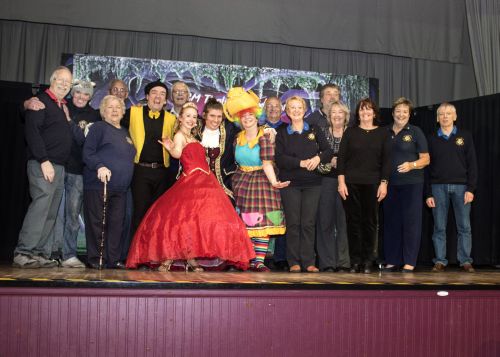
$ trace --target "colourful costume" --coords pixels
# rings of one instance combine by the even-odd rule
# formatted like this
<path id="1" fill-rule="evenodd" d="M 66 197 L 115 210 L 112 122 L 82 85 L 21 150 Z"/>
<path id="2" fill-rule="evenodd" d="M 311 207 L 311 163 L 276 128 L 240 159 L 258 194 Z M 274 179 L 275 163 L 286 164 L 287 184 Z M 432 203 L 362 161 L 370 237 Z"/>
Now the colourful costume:
<path id="1" fill-rule="evenodd" d="M 257 136 L 254 140 L 247 142 L 244 130 L 238 134 L 235 144 L 235 157 L 239 167 L 232 177 L 232 185 L 237 207 L 243 220 L 247 226 L 248 234 L 252 239 L 258 260 L 263 263 L 267 249 L 270 235 L 280 235 L 285 233 L 285 223 L 279 190 L 272 187 L 262 168 L 262 160 L 274 161 L 274 147 L 263 133 L 263 129 L 261 127 Z"/>
<path id="2" fill-rule="evenodd" d="M 180 159 L 183 169 L 183 173 L 177 182 L 153 204 L 146 214 L 134 237 L 127 260 L 127 267 L 134 268 L 142 264 L 155 266 L 166 260 L 183 260 L 205 258 L 218 258 L 236 266 L 241 269 L 246 269 L 250 260 L 255 256 L 244 225 L 235 212 L 229 199 L 210 170 L 206 161 L 204 148 L 197 142 L 186 144 Z"/>

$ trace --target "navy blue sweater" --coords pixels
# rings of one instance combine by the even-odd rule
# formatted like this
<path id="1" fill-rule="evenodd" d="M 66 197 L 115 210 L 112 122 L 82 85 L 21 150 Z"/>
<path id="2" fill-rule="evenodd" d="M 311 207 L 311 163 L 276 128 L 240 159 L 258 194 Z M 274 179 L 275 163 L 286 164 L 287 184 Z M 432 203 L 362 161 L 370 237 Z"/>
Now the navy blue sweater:
<path id="1" fill-rule="evenodd" d="M 100 121 L 93 124 L 90 128 L 83 147 L 83 160 L 85 165 L 83 172 L 84 190 L 103 190 L 103 183 L 97 178 L 97 170 L 102 167 L 108 168 L 111 172 L 111 178 L 108 184 L 109 191 L 126 192 L 131 183 L 134 166 L 134 158 L 136 151 L 126 129 L 124 128 L 117 128 L 110 124 L 104 121 Z"/>
<path id="2" fill-rule="evenodd" d="M 91 107 L 88 103 L 83 109 L 76 106 L 70 100 L 67 104 L 72 121 L 83 131 L 86 125 L 101 120 L 99 112 Z M 71 153 L 66 164 L 66 170 L 68 173 L 80 175 L 82 174 L 83 170 L 82 149 L 83 143 L 79 143 L 78 140 L 73 140 L 71 149 Z"/>
<path id="3" fill-rule="evenodd" d="M 448 140 L 438 136 L 437 131 L 428 137 L 428 142 L 430 158 L 430 164 L 427 169 L 426 192 L 426 197 L 431 197 L 432 195 L 429 184 L 463 184 L 467 186 L 467 191 L 474 192 L 477 184 L 478 171 L 475 151 L 472 136 L 468 131 L 457 129 L 456 134 L 451 134 Z"/>

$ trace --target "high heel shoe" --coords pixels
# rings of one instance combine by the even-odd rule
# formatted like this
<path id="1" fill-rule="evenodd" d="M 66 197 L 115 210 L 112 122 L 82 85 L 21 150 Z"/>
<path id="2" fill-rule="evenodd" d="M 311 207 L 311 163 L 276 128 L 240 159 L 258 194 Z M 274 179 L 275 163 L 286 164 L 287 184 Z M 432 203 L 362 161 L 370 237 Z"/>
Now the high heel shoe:
<path id="1" fill-rule="evenodd" d="M 203 272 L 204 270 L 198 263 L 195 259 L 188 259 L 186 262 L 186 272 L 190 271 L 188 270 L 190 269 L 194 272 Z"/>
<path id="2" fill-rule="evenodd" d="M 166 272 L 170 271 L 170 269 L 173 263 L 173 260 L 169 259 L 164 261 L 163 261 L 159 267 L 158 266 L 158 271 L 161 272 Z"/>

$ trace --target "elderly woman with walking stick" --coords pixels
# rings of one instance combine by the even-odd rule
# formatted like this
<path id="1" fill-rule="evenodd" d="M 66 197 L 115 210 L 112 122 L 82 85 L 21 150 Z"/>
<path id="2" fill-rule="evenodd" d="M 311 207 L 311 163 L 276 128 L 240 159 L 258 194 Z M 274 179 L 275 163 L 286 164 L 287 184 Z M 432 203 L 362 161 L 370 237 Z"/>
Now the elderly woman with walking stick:
<path id="1" fill-rule="evenodd" d="M 83 175 L 84 183 L 84 213 L 88 263 L 89 267 L 97 269 L 102 267 L 102 262 L 106 268 L 122 269 L 126 266 L 120 261 L 121 243 L 121 238 L 125 213 L 126 192 L 131 182 L 133 173 L 133 161 L 136 151 L 126 129 L 120 126 L 120 122 L 125 112 L 125 103 L 119 98 L 108 94 L 101 102 L 100 111 L 103 121 L 93 124 L 89 129 L 83 149 L 83 160 L 85 164 Z"/>

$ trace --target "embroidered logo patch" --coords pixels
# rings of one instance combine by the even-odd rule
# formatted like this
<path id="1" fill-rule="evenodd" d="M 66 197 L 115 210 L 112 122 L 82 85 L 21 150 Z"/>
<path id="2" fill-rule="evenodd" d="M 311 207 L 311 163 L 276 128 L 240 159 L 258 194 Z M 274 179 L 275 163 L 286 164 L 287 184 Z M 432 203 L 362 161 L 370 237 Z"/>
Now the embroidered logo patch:
<path id="1" fill-rule="evenodd" d="M 78 126 L 83 130 L 84 130 L 88 123 L 86 120 L 82 120 L 78 122 Z"/>
<path id="2" fill-rule="evenodd" d="M 313 133 L 309 133 L 307 137 L 310 141 L 314 141 L 316 138 L 315 139 L 315 134 Z"/>
<path id="3" fill-rule="evenodd" d="M 404 142 L 411 142 L 412 140 L 412 136 L 410 135 L 404 135 L 402 139 Z"/>
<path id="4" fill-rule="evenodd" d="M 461 137 L 457 137 L 455 141 L 456 145 L 459 146 L 463 146 L 465 143 L 463 138 Z"/>

